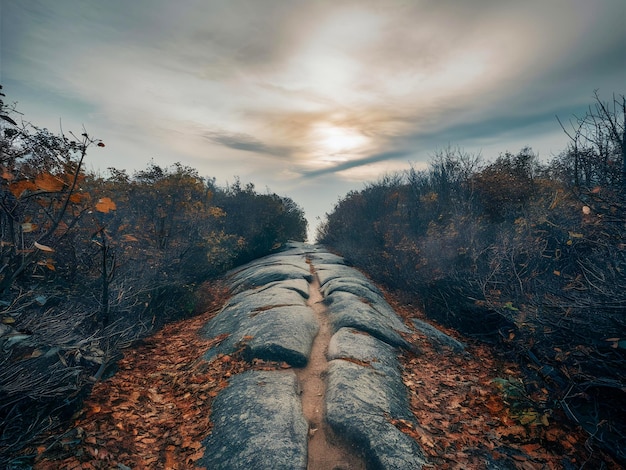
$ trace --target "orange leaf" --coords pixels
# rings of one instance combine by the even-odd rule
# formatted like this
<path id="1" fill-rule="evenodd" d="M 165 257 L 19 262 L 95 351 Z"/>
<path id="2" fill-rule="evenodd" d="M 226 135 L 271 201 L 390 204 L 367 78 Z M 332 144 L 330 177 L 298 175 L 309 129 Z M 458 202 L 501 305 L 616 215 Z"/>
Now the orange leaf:
<path id="1" fill-rule="evenodd" d="M 189 460 L 192 461 L 196 461 L 200 459 L 204 456 L 204 450 L 199 450 L 201 451 L 196 452 L 189 457 Z"/>
<path id="2" fill-rule="evenodd" d="M 15 197 L 19 198 L 25 191 L 30 190 L 36 190 L 37 186 L 33 182 L 25 180 L 20 181 L 16 182 L 10 184 L 9 188 L 11 192 Z"/>
<path id="3" fill-rule="evenodd" d="M 176 468 L 176 465 L 173 453 L 171 450 L 165 452 L 165 462 L 164 466 L 166 470 L 168 470 Z"/>
<path id="4" fill-rule="evenodd" d="M 526 435 L 526 430 L 523 426 L 517 425 L 513 425 L 515 426 L 501 427 L 497 430 L 501 436 L 512 436 L 525 437 Z"/>
<path id="5" fill-rule="evenodd" d="M 86 195 L 84 193 L 74 192 L 70 197 L 69 201 L 76 204 L 82 202 Z"/>
<path id="6" fill-rule="evenodd" d="M 95 207 L 98 212 L 107 213 L 112 210 L 116 210 L 116 205 L 110 198 L 106 197 L 99 199 Z"/>
<path id="7" fill-rule="evenodd" d="M 490 398 L 485 404 L 485 405 L 490 412 L 494 415 L 496 415 L 504 409 L 504 404 L 499 400 L 495 398 Z"/>
<path id="8" fill-rule="evenodd" d="M 530 444 L 522 445 L 521 447 L 527 454 L 531 454 L 541 448 L 541 445 L 536 443 L 532 444 Z"/>
<path id="9" fill-rule="evenodd" d="M 63 181 L 49 173 L 44 173 L 39 175 L 35 179 L 35 184 L 37 187 L 39 189 L 50 192 L 57 192 L 63 189 L 65 184 Z"/>

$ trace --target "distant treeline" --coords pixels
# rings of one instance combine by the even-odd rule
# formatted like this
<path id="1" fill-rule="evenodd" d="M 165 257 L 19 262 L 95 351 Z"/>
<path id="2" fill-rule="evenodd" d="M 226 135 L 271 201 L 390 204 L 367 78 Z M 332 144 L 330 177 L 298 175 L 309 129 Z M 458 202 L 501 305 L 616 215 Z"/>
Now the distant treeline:
<path id="1" fill-rule="evenodd" d="M 524 366 L 529 377 L 524 390 L 530 400 L 534 387 L 547 387 L 552 393 L 553 402 L 543 404 L 547 409 L 566 413 L 623 460 L 626 456 L 626 242 L 626 167 L 625 100 L 621 95 L 608 104 L 598 100 L 584 117 L 573 119 L 565 130 L 571 138 L 570 146 L 551 161 L 542 163 L 529 147 L 516 154 L 504 153 L 491 163 L 452 147 L 433 156 L 429 169 L 389 175 L 359 191 L 349 192 L 334 208 L 318 231 L 318 241 L 337 251 L 380 283 L 390 286 L 410 301 L 419 304 L 429 317 L 478 338 L 499 343 Z"/>

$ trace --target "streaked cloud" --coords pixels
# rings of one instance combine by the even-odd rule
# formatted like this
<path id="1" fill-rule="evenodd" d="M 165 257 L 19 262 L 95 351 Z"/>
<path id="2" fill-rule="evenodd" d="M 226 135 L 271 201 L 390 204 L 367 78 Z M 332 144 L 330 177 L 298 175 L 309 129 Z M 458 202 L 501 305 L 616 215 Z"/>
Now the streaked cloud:
<path id="1" fill-rule="evenodd" d="M 250 135 L 242 133 L 231 133 L 219 131 L 208 131 L 203 135 L 213 143 L 234 149 L 249 152 L 265 154 L 278 157 L 284 157 L 291 153 L 290 149 L 286 147 L 274 147 L 265 144 L 258 139 Z"/>

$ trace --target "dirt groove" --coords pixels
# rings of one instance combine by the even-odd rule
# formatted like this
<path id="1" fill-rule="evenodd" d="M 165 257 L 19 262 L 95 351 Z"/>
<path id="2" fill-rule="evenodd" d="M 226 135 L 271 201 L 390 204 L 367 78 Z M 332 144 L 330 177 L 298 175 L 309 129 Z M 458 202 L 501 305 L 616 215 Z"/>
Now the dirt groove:
<path id="1" fill-rule="evenodd" d="M 343 443 L 335 436 L 325 423 L 324 419 L 325 411 L 325 396 L 326 386 L 325 375 L 328 363 L 326 356 L 332 333 L 320 289 L 320 282 L 311 263 L 311 271 L 314 280 L 309 284 L 309 298 L 307 304 L 313 311 L 319 324 L 319 331 L 313 343 L 308 363 L 305 368 L 295 369 L 299 382 L 304 416 L 309 423 L 308 465 L 306 470 L 364 470 L 367 466 L 355 449 Z"/>

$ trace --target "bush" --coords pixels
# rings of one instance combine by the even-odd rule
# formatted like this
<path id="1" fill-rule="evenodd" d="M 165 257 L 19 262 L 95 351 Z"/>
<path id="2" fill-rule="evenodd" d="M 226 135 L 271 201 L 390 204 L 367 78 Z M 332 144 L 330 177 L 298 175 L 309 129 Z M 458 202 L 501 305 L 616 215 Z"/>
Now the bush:
<path id="1" fill-rule="evenodd" d="M 74 413 L 95 382 L 113 371 L 121 350 L 169 322 L 195 313 L 195 287 L 208 279 L 214 279 L 235 266 L 279 248 L 290 239 L 303 241 L 307 235 L 303 211 L 292 200 L 273 194 L 258 194 L 252 185 L 218 188 L 213 179 L 200 177 L 195 169 L 177 163 L 167 169 L 152 163 L 144 170 L 131 175 L 111 167 L 106 176 L 86 172 L 83 166 L 89 150 L 105 145 L 85 133 L 78 137 L 58 135 L 28 124 L 18 125 L 0 101 L 0 348 L 3 352 L 0 362 L 0 467 L 9 466 L 11 455 L 15 455 L 38 435 L 59 426 Z"/>
<path id="2" fill-rule="evenodd" d="M 569 185 L 571 181 L 560 179 L 567 158 L 561 157 L 543 166 L 528 147 L 515 155 L 507 153 L 488 165 L 476 164 L 477 159 L 450 149 L 436 156 L 430 169 L 420 173 L 413 171 L 380 181 L 341 199 L 317 234 L 320 241 L 414 303 L 420 302 L 428 316 L 472 336 L 497 344 L 526 369 L 529 396 L 533 387 L 549 388 L 554 403 L 559 403 L 572 419 L 582 423 L 602 399 L 626 403 L 622 384 L 626 382 L 626 316 L 626 245 L 623 232 L 626 216 L 622 183 L 586 189 Z M 586 429 L 602 437 L 597 441 L 623 460 L 625 427 L 610 416 L 596 415 Z"/>

